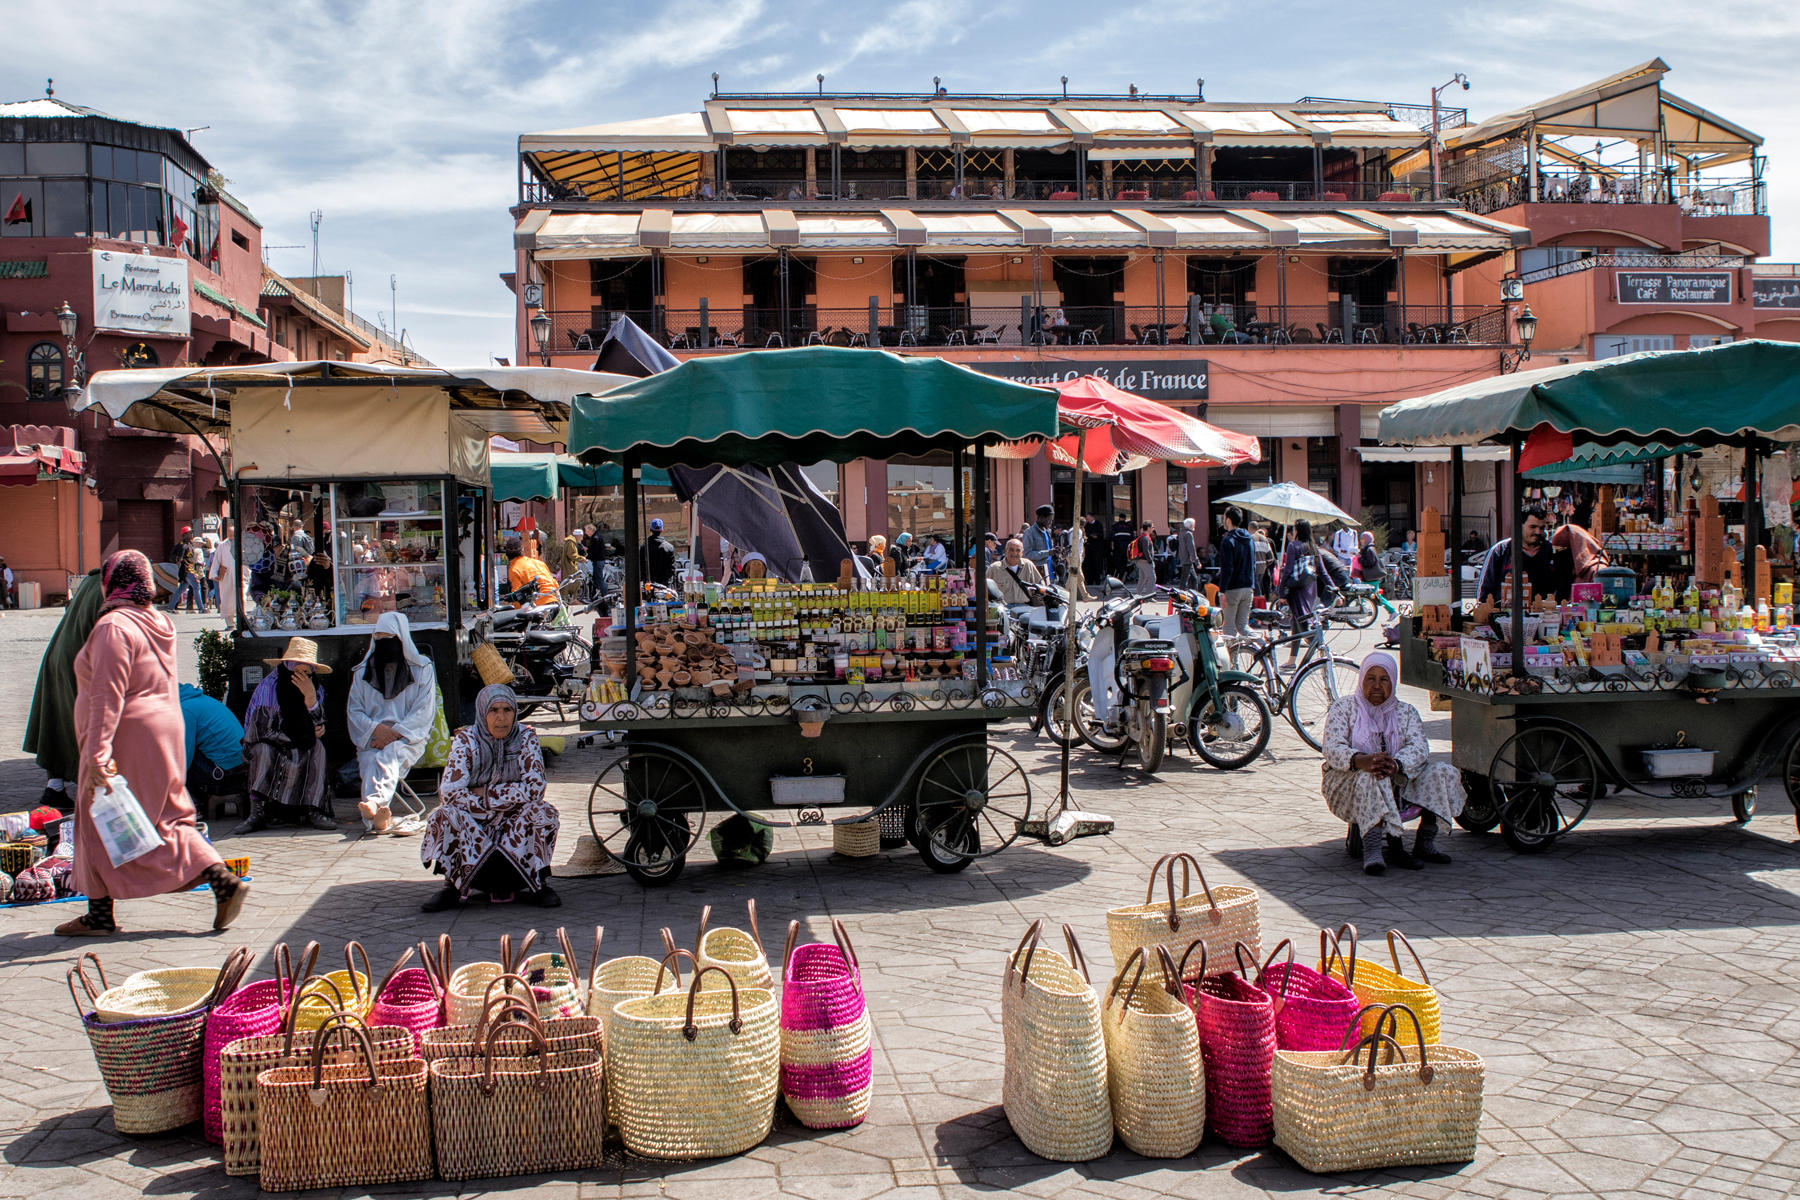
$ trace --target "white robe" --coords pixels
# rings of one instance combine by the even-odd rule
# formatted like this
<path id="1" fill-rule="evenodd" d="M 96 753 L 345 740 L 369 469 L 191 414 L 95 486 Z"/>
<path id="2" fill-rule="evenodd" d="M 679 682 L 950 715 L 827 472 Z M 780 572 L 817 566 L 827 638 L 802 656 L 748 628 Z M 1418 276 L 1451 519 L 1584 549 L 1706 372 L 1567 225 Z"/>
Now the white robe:
<path id="1" fill-rule="evenodd" d="M 401 640 L 403 656 L 412 670 L 412 682 L 391 700 L 366 681 L 365 671 L 375 645 L 354 670 L 347 706 L 347 721 L 361 773 L 363 800 L 379 808 L 389 807 L 397 786 L 423 754 L 435 720 L 437 699 L 434 667 L 413 645 L 407 620 L 403 614 L 389 612 L 380 615 L 374 631 L 394 634 Z M 378 750 L 369 746 L 375 729 L 383 722 L 393 727 L 401 738 Z"/>

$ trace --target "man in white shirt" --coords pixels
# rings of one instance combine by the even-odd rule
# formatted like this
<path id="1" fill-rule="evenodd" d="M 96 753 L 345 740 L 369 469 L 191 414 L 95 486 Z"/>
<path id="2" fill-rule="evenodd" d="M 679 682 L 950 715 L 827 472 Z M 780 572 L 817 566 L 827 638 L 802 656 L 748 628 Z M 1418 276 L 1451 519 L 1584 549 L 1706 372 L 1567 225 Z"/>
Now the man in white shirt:
<path id="1" fill-rule="evenodd" d="M 226 522 L 207 565 L 208 579 L 216 588 L 220 614 L 225 618 L 228 628 L 234 626 L 239 605 L 234 554 L 230 523 Z"/>
<path id="2" fill-rule="evenodd" d="M 1354 561 L 1357 551 L 1357 535 L 1346 525 L 1339 527 L 1333 535 L 1331 548 L 1341 562 L 1349 563 Z"/>

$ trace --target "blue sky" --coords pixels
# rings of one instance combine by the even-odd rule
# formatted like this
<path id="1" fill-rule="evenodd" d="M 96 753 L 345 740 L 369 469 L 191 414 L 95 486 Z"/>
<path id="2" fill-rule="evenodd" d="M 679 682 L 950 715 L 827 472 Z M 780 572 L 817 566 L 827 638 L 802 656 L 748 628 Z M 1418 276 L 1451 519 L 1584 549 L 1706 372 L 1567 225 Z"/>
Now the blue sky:
<path id="1" fill-rule="evenodd" d="M 1705 5 L 1665 6 L 1634 0 L 1515 0 L 1511 3 L 1301 3 L 1194 0 L 1096 4 L 1089 0 L 909 0 L 874 5 L 853 0 L 680 0 L 643 4 L 459 0 L 289 0 L 270 6 L 202 0 L 30 4 L 8 0 L 0 99 L 35 97 L 53 75 L 58 97 L 134 120 L 183 128 L 209 124 L 192 139 L 260 218 L 270 245 L 309 244 L 308 212 L 321 210 L 321 270 L 353 273 L 356 307 L 371 319 L 389 312 L 389 275 L 398 277 L 398 323 L 426 356 L 452 366 L 512 353 L 511 302 L 496 276 L 511 268 L 509 205 L 515 200 L 517 134 L 698 108 L 716 69 L 726 90 L 813 89 L 821 71 L 828 90 L 927 91 L 935 74 L 952 90 L 1054 91 L 1067 73 L 1072 91 L 1186 91 L 1204 76 L 1208 99 L 1283 101 L 1307 94 L 1426 102 L 1431 86 L 1462 70 L 1474 86 L 1458 96 L 1479 119 L 1660 55 L 1672 68 L 1666 87 L 1765 136 L 1776 260 L 1800 259 L 1800 122 L 1792 66 L 1800 57 L 1800 5 L 1786 0 L 1713 0 Z M 271 266 L 290 275 L 310 270 L 311 248 L 270 251 Z"/>

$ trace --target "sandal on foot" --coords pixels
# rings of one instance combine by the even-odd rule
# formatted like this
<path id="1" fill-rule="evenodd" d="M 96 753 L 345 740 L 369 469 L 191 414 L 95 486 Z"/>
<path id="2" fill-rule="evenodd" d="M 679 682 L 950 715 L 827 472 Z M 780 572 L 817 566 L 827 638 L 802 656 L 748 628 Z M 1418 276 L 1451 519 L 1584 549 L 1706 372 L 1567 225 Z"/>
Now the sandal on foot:
<path id="1" fill-rule="evenodd" d="M 216 931 L 228 929 L 236 920 L 248 898 L 249 884 L 239 880 L 229 892 L 216 897 L 215 916 L 212 927 Z"/>

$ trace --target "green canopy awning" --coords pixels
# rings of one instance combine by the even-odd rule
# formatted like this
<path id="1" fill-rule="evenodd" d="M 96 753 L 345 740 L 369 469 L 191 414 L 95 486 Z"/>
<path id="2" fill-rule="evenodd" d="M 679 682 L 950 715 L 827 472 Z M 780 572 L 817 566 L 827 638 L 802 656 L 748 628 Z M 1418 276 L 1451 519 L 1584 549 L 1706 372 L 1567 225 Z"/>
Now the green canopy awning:
<path id="1" fill-rule="evenodd" d="M 587 465 L 571 456 L 542 452 L 517 452 L 491 451 L 490 456 L 490 484 L 494 501 L 555 500 L 563 489 L 584 489 L 620 486 L 624 470 L 615 463 Z M 647 468 L 640 473 L 642 483 L 651 486 L 668 486 L 670 482 L 666 471 Z"/>
<path id="2" fill-rule="evenodd" d="M 1603 444 L 1650 441 L 1713 444 L 1753 436 L 1778 440 L 1800 440 L 1800 344 L 1751 340 L 1692 350 L 1643 352 L 1592 362 L 1565 364 L 1492 378 L 1393 404 L 1380 413 L 1379 441 L 1390 444 L 1469 444 L 1526 435 L 1541 425 Z"/>
<path id="3" fill-rule="evenodd" d="M 598 396 L 578 396 L 573 406 L 568 445 L 571 452 L 592 463 L 628 454 L 652 465 L 770 465 L 922 453 L 951 444 L 1056 436 L 1058 428 L 1056 391 L 1010 383 L 934 357 L 907 358 L 874 349 L 810 347 L 688 360 L 677 367 Z"/>
<path id="4" fill-rule="evenodd" d="M 1578 442 L 1570 459 L 1527 470 L 1523 477 L 1534 480 L 1606 483 L 1634 483 L 1642 480 L 1641 465 L 1661 459 L 1698 452 L 1699 447 L 1691 443 L 1672 445 L 1653 443 L 1610 447 Z"/>
<path id="5" fill-rule="evenodd" d="M 560 486 L 571 489 L 588 489 L 620 486 L 623 481 L 623 468 L 615 462 L 585 464 L 571 455 L 558 456 L 557 469 Z M 646 486 L 671 486 L 667 471 L 654 468 L 644 468 L 639 473 L 641 483 Z"/>

